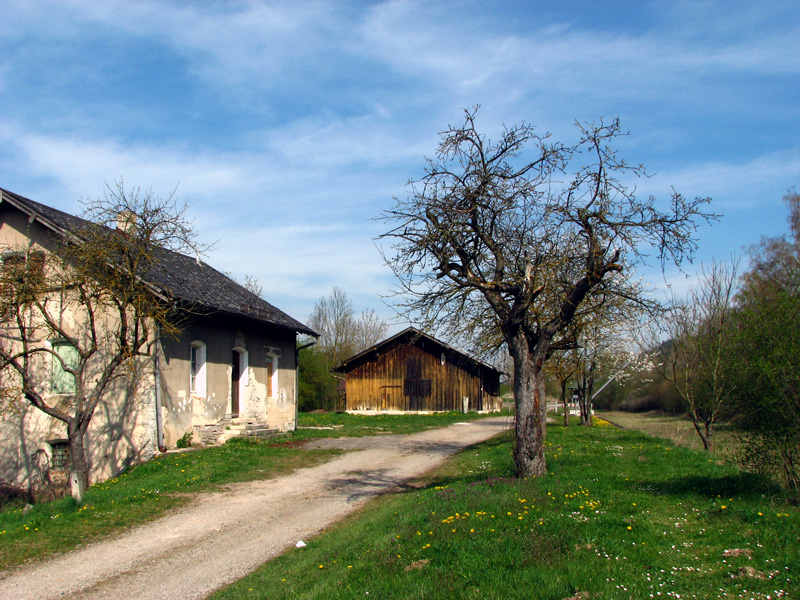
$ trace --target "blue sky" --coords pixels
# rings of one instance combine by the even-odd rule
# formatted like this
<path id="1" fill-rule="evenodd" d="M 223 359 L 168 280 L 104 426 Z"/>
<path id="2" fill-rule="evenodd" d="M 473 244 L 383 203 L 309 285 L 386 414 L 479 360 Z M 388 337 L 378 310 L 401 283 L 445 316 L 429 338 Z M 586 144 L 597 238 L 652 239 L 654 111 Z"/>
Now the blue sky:
<path id="1" fill-rule="evenodd" d="M 574 121 L 618 116 L 630 134 L 620 150 L 630 162 L 643 163 L 655 177 L 639 182 L 639 192 L 667 199 L 671 186 L 686 196 L 711 196 L 722 221 L 699 231 L 700 259 L 723 258 L 765 236 L 786 231 L 783 193 L 800 182 L 800 11 L 797 2 L 541 2 L 535 1 L 343 2 L 0 1 L 0 187 L 70 212 L 80 212 L 79 198 L 100 196 L 105 183 L 119 179 L 166 196 L 175 188 L 188 203 L 203 241 L 218 241 L 207 262 L 242 279 L 246 273 L 261 281 L 266 299 L 300 320 L 307 320 L 316 300 L 338 285 L 352 297 L 356 310 L 373 307 L 388 319 L 392 312 L 380 301 L 394 283 L 372 240 L 387 227 L 373 218 L 405 192 L 406 180 L 421 175 L 425 156 L 432 156 L 441 130 L 460 121 L 463 109 L 480 104 L 479 125 L 489 136 L 523 119 L 567 142 L 575 141 Z M 679 291 L 691 280 L 671 270 L 665 277 L 647 268 L 642 272 L 657 289 L 672 281 Z"/>

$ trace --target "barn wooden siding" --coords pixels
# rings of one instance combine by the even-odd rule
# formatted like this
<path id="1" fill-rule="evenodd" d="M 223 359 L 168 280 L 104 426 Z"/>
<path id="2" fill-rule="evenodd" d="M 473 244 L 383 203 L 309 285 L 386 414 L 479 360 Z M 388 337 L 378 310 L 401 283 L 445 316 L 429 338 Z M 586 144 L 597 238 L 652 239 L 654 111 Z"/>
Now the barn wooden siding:
<path id="1" fill-rule="evenodd" d="M 496 410 L 501 406 L 499 395 L 499 376 L 484 369 L 475 367 L 474 363 L 455 353 L 445 352 L 445 363 L 441 362 L 442 352 L 430 353 L 412 344 L 401 344 L 380 355 L 376 353 L 371 359 L 349 371 L 346 376 L 346 407 L 348 411 L 463 411 L 463 397 L 469 397 L 469 410 Z"/>

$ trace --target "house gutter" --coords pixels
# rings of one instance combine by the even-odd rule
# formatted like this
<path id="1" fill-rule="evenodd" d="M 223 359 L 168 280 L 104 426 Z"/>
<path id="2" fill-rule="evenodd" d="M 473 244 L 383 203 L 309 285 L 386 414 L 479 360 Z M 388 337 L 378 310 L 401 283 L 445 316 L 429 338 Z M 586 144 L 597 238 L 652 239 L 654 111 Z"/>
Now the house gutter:
<path id="1" fill-rule="evenodd" d="M 166 452 L 166 447 L 164 437 L 162 414 L 162 400 L 161 393 L 162 387 L 160 365 L 161 343 L 160 327 L 156 324 L 155 356 L 154 358 L 155 394 L 156 426 L 157 442 L 157 447 L 160 452 Z"/>

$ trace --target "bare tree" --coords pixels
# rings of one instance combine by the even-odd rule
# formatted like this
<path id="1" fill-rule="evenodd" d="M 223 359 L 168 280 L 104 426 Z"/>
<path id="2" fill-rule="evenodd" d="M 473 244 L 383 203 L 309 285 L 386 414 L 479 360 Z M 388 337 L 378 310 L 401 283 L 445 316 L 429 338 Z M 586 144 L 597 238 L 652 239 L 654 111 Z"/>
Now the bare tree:
<path id="1" fill-rule="evenodd" d="M 81 503 L 88 481 L 85 436 L 93 415 L 116 379 L 125 378 L 128 385 L 134 385 L 144 357 L 149 355 L 158 330 L 161 335 L 176 335 L 180 327 L 182 311 L 170 301 L 169 290 L 148 283 L 148 275 L 155 269 L 165 249 L 196 253 L 202 249 L 186 216 L 187 205 L 179 204 L 173 194 L 164 199 L 137 188 L 125 191 L 122 181 L 107 189 L 103 197 L 85 202 L 87 221 L 80 221 L 47 252 L 32 247 L 18 249 L 0 270 L 0 314 L 2 318 L 0 341 L 0 372 L 3 376 L 5 401 L 24 401 L 66 425 L 70 456 L 70 479 L 73 497 Z M 58 368 L 60 392 L 69 396 L 47 396 L 41 374 L 48 363 Z"/>
<path id="2" fill-rule="evenodd" d="M 663 326 L 669 339 L 661 345 L 661 365 L 658 370 L 672 385 L 680 397 L 706 450 L 712 451 L 715 426 L 727 409 L 735 390 L 734 382 L 725 369 L 731 346 L 736 335 L 734 306 L 739 258 L 733 258 L 730 264 L 713 261 L 710 267 L 704 267 L 696 286 L 691 288 L 687 299 L 674 301 Z"/>
<path id="3" fill-rule="evenodd" d="M 309 326 L 320 333 L 316 346 L 329 357 L 331 368 L 354 354 L 382 340 L 388 328 L 387 324 L 379 318 L 373 309 L 364 310 L 358 318 L 355 317 L 351 301 L 342 289 L 334 287 L 330 295 L 319 299 L 309 319 Z"/>
<path id="4" fill-rule="evenodd" d="M 576 349 L 570 349 L 556 353 L 550 357 L 545 366 L 545 372 L 547 376 L 555 379 L 559 386 L 559 402 L 563 409 L 563 425 L 568 427 L 569 421 L 569 406 L 568 385 L 577 376 L 580 366 Z"/>
<path id="5" fill-rule="evenodd" d="M 304 392 L 303 405 L 305 410 L 315 408 L 334 409 L 340 406 L 341 398 L 337 390 L 338 382 L 329 371 L 351 356 L 375 344 L 384 338 L 388 327 L 372 309 L 364 310 L 359 317 L 355 316 L 351 301 L 342 289 L 334 287 L 329 296 L 323 297 L 318 300 L 309 319 L 309 326 L 320 334 L 314 346 L 303 350 L 300 368 L 300 385 Z"/>
<path id="6" fill-rule="evenodd" d="M 379 318 L 373 309 L 365 309 L 356 321 L 353 333 L 353 345 L 356 352 L 358 352 L 375 345 L 384 339 L 388 330 L 388 326 L 386 322 Z"/>
<path id="7" fill-rule="evenodd" d="M 644 167 L 627 165 L 609 145 L 621 134 L 618 121 L 577 124 L 581 139 L 571 146 L 551 141 L 526 123 L 505 129 L 496 144 L 476 130 L 474 110 L 465 112 L 465 124 L 443 131 L 435 160 L 428 160 L 422 179 L 409 182 L 409 195 L 382 215 L 392 226 L 381 238 L 393 244 L 383 255 L 400 283 L 401 307 L 426 323 L 478 336 L 487 332 L 504 343 L 514 362 L 514 390 L 516 413 L 514 460 L 519 476 L 537 476 L 546 473 L 544 446 L 545 433 L 544 365 L 553 351 L 570 343 L 567 333 L 571 322 L 610 296 L 636 303 L 645 303 L 639 285 L 631 279 L 632 269 L 652 249 L 659 260 L 680 263 L 694 251 L 695 219 L 707 217 L 701 209 L 710 199 L 688 200 L 673 191 L 669 205 L 663 212 L 652 197 L 642 201 L 619 178 L 644 174 Z M 576 160 L 586 161 L 569 176 L 563 176 Z"/>
<path id="8" fill-rule="evenodd" d="M 592 426 L 592 407 L 596 378 L 601 373 L 610 372 L 616 378 L 621 377 L 629 365 L 641 362 L 636 359 L 638 353 L 633 332 L 637 327 L 641 314 L 638 306 L 619 296 L 606 296 L 603 302 L 591 306 L 591 310 L 583 310 L 581 316 L 574 318 L 569 328 L 570 333 L 564 340 L 572 340 L 566 349 L 554 349 L 546 365 L 547 371 L 556 377 L 561 386 L 562 405 L 566 403 L 567 383 L 571 381 L 577 394 L 581 425 Z"/>
<path id="9" fill-rule="evenodd" d="M 329 358 L 330 366 L 334 366 L 353 353 L 353 333 L 355 326 L 352 303 L 345 292 L 340 288 L 334 287 L 330 295 L 319 299 L 316 303 L 308 322 L 310 327 L 320 334 L 317 343 L 317 348 Z"/>

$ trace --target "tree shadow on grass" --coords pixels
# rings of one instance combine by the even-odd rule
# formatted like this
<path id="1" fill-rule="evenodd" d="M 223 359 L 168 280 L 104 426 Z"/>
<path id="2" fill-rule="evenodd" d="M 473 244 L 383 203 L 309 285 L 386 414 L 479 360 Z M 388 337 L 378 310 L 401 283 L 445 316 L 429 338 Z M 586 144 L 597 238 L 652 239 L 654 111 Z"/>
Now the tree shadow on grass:
<path id="1" fill-rule="evenodd" d="M 371 497 L 389 491 L 418 489 L 413 483 L 409 483 L 405 478 L 399 477 L 386 469 L 375 469 L 371 470 L 359 470 L 329 480 L 326 487 L 340 494 L 347 494 L 347 502 L 351 503 L 367 497 Z"/>
<path id="2" fill-rule="evenodd" d="M 781 493 L 781 488 L 764 476 L 745 472 L 732 475 L 716 477 L 694 475 L 672 478 L 665 481 L 643 481 L 637 484 L 638 488 L 658 494 L 664 494 L 676 496 L 695 495 L 711 498 L 718 497 L 734 497 L 753 498 L 765 496 L 775 496 Z"/>

